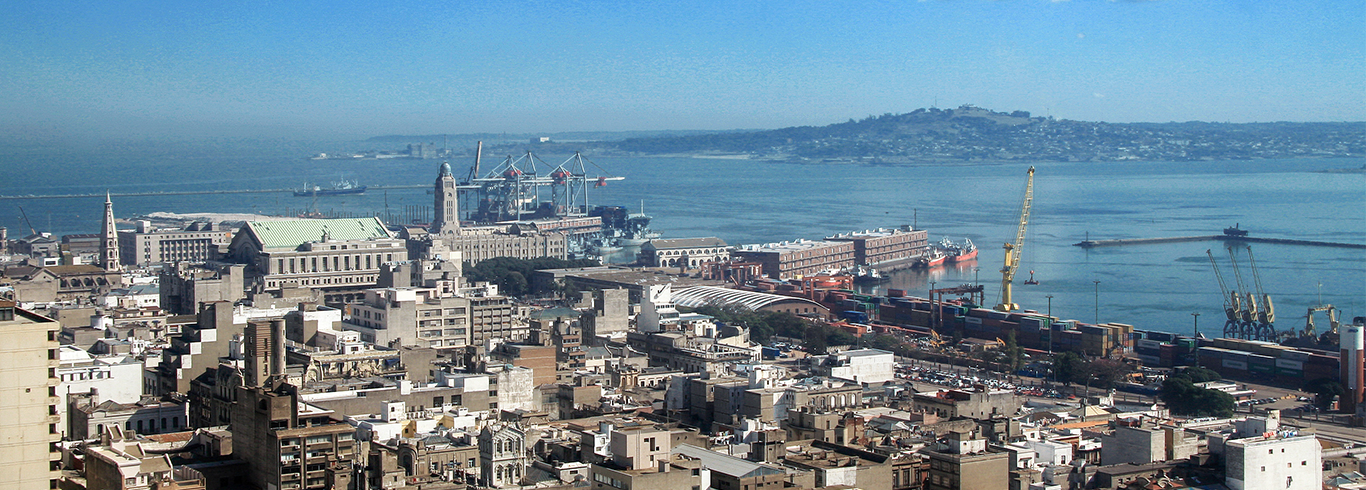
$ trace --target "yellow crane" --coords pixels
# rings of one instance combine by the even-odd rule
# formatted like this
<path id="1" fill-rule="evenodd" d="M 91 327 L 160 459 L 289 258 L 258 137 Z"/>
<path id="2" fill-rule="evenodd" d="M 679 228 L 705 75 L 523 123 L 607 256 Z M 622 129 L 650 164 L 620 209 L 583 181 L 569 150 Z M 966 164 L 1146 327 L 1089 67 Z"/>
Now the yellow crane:
<path id="1" fill-rule="evenodd" d="M 1014 243 L 1004 243 L 1004 263 L 1001 271 L 1002 275 L 1001 292 L 1000 290 L 1001 303 L 995 306 L 995 310 L 1006 312 L 1018 310 L 1020 305 L 1013 303 L 1011 289 L 1013 279 L 1018 268 L 1020 256 L 1023 250 L 1027 225 L 1032 205 L 1032 193 L 1035 168 L 1031 166 L 1028 170 L 1028 177 L 1022 204 L 1017 234 Z"/>

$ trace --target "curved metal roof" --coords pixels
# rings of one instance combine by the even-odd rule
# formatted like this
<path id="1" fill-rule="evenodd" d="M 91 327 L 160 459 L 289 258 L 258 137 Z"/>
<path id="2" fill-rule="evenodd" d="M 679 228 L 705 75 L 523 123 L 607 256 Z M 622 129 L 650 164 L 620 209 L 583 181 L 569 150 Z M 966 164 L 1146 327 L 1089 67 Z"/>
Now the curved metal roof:
<path id="1" fill-rule="evenodd" d="M 757 310 L 777 303 L 794 301 L 811 305 L 817 307 L 823 307 L 819 303 L 805 298 L 780 295 L 768 293 L 708 286 L 696 286 L 678 290 L 672 292 L 672 300 L 675 305 L 695 308 L 711 304 L 737 304 L 753 310 Z"/>

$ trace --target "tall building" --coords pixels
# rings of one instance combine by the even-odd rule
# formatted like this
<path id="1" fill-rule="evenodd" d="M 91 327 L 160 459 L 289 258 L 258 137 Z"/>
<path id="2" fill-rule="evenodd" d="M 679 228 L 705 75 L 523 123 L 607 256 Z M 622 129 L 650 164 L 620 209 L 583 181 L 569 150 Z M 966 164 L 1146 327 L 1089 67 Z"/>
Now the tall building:
<path id="1" fill-rule="evenodd" d="M 57 488 L 61 456 L 55 445 L 60 438 L 58 403 L 62 401 L 55 391 L 60 380 L 55 376 L 59 363 L 57 335 L 61 327 L 58 322 L 19 308 L 12 301 L 0 301 L 0 354 L 0 413 L 5 414 L 0 419 L 0 488 L 28 489 Z"/>
<path id="2" fill-rule="evenodd" d="M 270 387 L 237 387 L 238 402 L 234 407 L 231 426 L 234 453 L 247 461 L 249 466 L 248 481 L 262 489 L 344 489 L 350 487 L 353 462 L 356 456 L 355 428 L 344 422 L 335 413 L 301 401 L 294 386 L 273 380 Z"/>
<path id="3" fill-rule="evenodd" d="M 99 263 L 100 267 L 108 271 L 116 271 L 121 270 L 118 236 L 113 215 L 112 202 L 107 192 L 104 207 L 104 216 L 101 235 Z"/>
<path id="4" fill-rule="evenodd" d="M 458 194 L 455 181 L 449 163 L 443 162 L 434 186 L 434 219 L 430 229 L 433 234 L 451 235 L 459 233 L 459 217 Z"/>
<path id="5" fill-rule="evenodd" d="M 1006 452 L 993 452 L 988 450 L 985 439 L 974 437 L 968 433 L 954 431 L 948 435 L 947 444 L 940 445 L 934 450 L 924 449 L 920 452 L 930 459 L 930 468 L 925 486 L 925 490 L 964 490 L 1008 488 L 1010 455 Z"/>
<path id="6" fill-rule="evenodd" d="M 118 231 L 119 244 L 122 264 L 143 267 L 160 264 L 170 264 L 180 262 L 202 262 L 219 259 L 221 251 L 230 244 L 232 236 L 231 230 L 209 222 L 194 222 L 182 228 L 170 229 L 156 229 L 147 221 L 139 221 L 136 230 Z"/>
<path id="7" fill-rule="evenodd" d="M 1354 414 L 1363 400 L 1363 393 L 1366 389 L 1366 382 L 1363 378 L 1366 373 L 1362 370 L 1366 364 L 1366 360 L 1363 356 L 1366 344 L 1363 340 L 1363 327 L 1359 325 L 1342 326 L 1342 333 L 1340 339 L 1341 350 L 1340 355 L 1340 379 L 1347 392 L 1341 397 L 1339 407 L 1343 411 Z"/>

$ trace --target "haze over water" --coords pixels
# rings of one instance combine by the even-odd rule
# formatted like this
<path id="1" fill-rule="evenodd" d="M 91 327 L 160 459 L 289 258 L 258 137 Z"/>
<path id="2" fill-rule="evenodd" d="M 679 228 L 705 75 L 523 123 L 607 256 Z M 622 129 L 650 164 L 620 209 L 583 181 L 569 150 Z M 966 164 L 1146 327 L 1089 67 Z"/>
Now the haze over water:
<path id="1" fill-rule="evenodd" d="M 1093 239 L 1212 235 L 1237 222 L 1254 236 L 1366 244 L 1366 175 L 1318 173 L 1321 169 L 1361 168 L 1366 159 L 1300 159 L 1218 162 L 1036 163 L 1035 201 L 1015 292 L 1017 303 L 1044 313 L 1051 294 L 1053 315 L 1085 321 L 1115 321 L 1151 329 L 1190 333 L 1193 312 L 1200 312 L 1201 332 L 1218 337 L 1223 326 L 1221 297 L 1205 251 L 1212 248 L 1231 288 L 1236 278 L 1219 241 L 1082 249 L 1071 245 L 1089 236 Z M 923 297 L 931 280 L 942 286 L 979 281 L 987 287 L 987 303 L 996 303 L 1003 243 L 1014 238 L 1027 163 L 902 166 L 779 163 L 675 158 L 586 157 L 624 180 L 590 192 L 589 203 L 625 205 L 636 211 L 641 201 L 665 238 L 717 236 L 734 245 L 822 237 L 842 232 L 915 223 L 930 232 L 931 240 L 971 238 L 982 249 L 975 267 L 897 273 L 889 285 Z M 438 160 L 310 161 L 305 156 L 332 148 L 367 148 L 364 142 L 240 142 L 154 143 L 97 148 L 10 146 L 0 153 L 0 172 L 16 177 L 0 182 L 0 195 L 288 188 L 346 177 L 367 185 L 429 185 L 436 176 Z M 1303 328 L 1306 307 L 1323 301 L 1342 309 L 1345 322 L 1366 314 L 1366 250 L 1263 244 L 1253 244 L 1263 286 L 1276 302 L 1279 329 Z M 116 216 L 122 219 L 158 211 L 284 214 L 308 208 L 312 200 L 275 193 L 114 198 Z M 14 238 L 28 233 L 17 207 L 22 206 L 37 229 L 60 234 L 98 232 L 102 198 L 0 200 L 0 222 Z M 363 214 L 402 211 L 407 206 L 430 207 L 431 198 L 424 189 L 398 189 L 319 199 L 318 209 Z M 1255 288 L 1251 267 L 1240 248 L 1239 259 L 1245 285 Z M 470 161 L 451 161 L 457 176 L 468 172 Z M 1021 285 L 1032 269 L 1041 285 Z M 553 166 L 566 157 L 540 155 Z M 486 154 L 485 165 L 499 160 Z M 1327 321 L 1315 319 L 1322 332 Z"/>

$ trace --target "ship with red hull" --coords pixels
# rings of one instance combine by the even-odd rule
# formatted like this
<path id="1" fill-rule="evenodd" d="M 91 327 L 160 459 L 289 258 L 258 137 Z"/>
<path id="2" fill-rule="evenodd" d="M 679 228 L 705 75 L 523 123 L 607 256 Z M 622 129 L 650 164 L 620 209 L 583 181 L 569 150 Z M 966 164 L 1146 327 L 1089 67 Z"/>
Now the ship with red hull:
<path id="1" fill-rule="evenodd" d="M 970 239 L 966 239 L 961 243 L 954 243 L 946 238 L 941 242 L 939 248 L 943 251 L 946 256 L 945 263 L 959 263 L 974 260 L 977 256 L 978 250 Z"/>
<path id="2" fill-rule="evenodd" d="M 917 259 L 913 264 L 913 268 L 917 268 L 924 269 L 938 267 L 944 264 L 948 257 L 945 253 L 937 248 L 932 248 L 929 252 Z"/>

